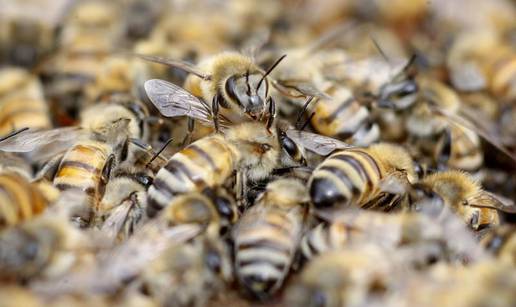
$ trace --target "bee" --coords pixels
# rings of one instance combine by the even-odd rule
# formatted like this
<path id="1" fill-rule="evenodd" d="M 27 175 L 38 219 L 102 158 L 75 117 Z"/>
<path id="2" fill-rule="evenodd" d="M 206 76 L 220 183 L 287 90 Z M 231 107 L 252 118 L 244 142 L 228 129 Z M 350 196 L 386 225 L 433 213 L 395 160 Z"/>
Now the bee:
<path id="1" fill-rule="evenodd" d="M 311 259 L 320 254 L 330 251 L 344 249 L 364 243 L 371 243 L 388 250 L 415 249 L 425 245 L 428 251 L 417 255 L 410 261 L 416 261 L 415 265 L 427 265 L 439 260 L 453 260 L 467 257 L 470 261 L 479 259 L 483 256 L 477 247 L 477 242 L 458 218 L 453 219 L 450 213 L 450 220 L 436 220 L 432 217 L 424 214 L 409 212 L 388 213 L 357 210 L 358 211 L 342 212 L 319 224 L 305 234 L 302 240 L 301 249 L 306 259 Z M 453 229 L 454 234 L 453 238 L 448 238 L 448 232 Z M 463 244 L 459 247 L 455 245 L 455 241 L 460 239 Z"/>
<path id="2" fill-rule="evenodd" d="M 117 18 L 117 4 L 100 1 L 82 1 L 74 5 L 63 24 L 63 31 L 58 42 L 58 50 L 55 56 L 42 63 L 38 69 L 42 74 L 46 84 L 45 89 L 56 115 L 56 121 L 62 125 L 70 125 L 75 122 L 82 108 L 88 103 L 85 91 L 88 85 L 94 82 L 96 78 L 103 70 L 110 53 L 114 51 L 116 45 L 120 40 L 121 34 L 120 25 Z"/>
<path id="3" fill-rule="evenodd" d="M 241 285 L 257 297 L 263 299 L 280 289 L 293 263 L 304 226 L 305 215 L 309 198 L 305 188 L 302 183 L 294 179 L 279 179 L 268 184 L 265 191 L 257 199 L 254 206 L 245 211 L 233 233 L 233 237 L 235 252 L 235 265 L 237 277 Z"/>
<path id="4" fill-rule="evenodd" d="M 435 210 L 435 214 L 438 215 L 444 207 L 449 208 L 459 216 L 468 226 L 477 231 L 500 224 L 498 210 L 508 212 L 512 212 L 516 211 L 516 207 L 513 203 L 487 191 L 483 190 L 479 183 L 466 173 L 459 171 L 450 170 L 450 171 L 439 172 L 426 176 L 416 184 L 409 194 L 410 209 L 418 211 L 430 206 L 431 210 Z"/>
<path id="5" fill-rule="evenodd" d="M 0 173 L 1 200 L 0 229 L 4 229 L 30 219 L 43 213 L 44 210 L 51 204 L 51 200 L 47 198 L 45 194 L 40 189 L 37 183 L 31 183 L 25 177 L 14 172 L 7 172 L 9 171 Z"/>
<path id="6" fill-rule="evenodd" d="M 510 264 L 515 265 L 516 263 L 516 230 L 514 225 L 505 224 L 494 227 L 487 232 L 482 238 L 480 242 L 483 247 L 489 252 L 495 256 L 502 261 Z"/>
<path id="7" fill-rule="evenodd" d="M 3 28 L 0 32 L 0 56 L 6 63 L 17 66 L 30 67 L 34 65 L 54 48 L 57 34 L 57 28 L 70 1 L 65 0 L 63 1 L 3 1 L 0 16 L 0 28 Z M 45 14 L 41 14 L 42 10 L 45 10 Z"/>
<path id="8" fill-rule="evenodd" d="M 332 99 L 319 99 L 313 108 L 314 115 L 311 119 L 310 122 L 315 131 L 323 135 L 340 139 L 348 143 L 358 146 L 367 146 L 378 140 L 380 135 L 380 131 L 378 125 L 372 121 L 371 115 L 368 109 L 362 104 L 355 99 L 351 91 L 347 87 L 332 86 L 326 93 L 332 96 Z"/>
<path id="9" fill-rule="evenodd" d="M 402 270 L 396 270 L 397 265 L 387 260 L 382 249 L 368 245 L 364 247 L 324 253 L 310 261 L 303 270 L 298 280 L 287 288 L 286 299 L 288 306 L 326 306 L 330 307 L 353 305 L 362 305 L 372 301 L 381 301 L 386 298 L 386 294 L 391 292 L 399 286 L 400 278 L 405 275 Z"/>
<path id="10" fill-rule="evenodd" d="M 52 122 L 47 104 L 45 100 L 42 85 L 38 78 L 22 68 L 2 68 L 0 72 L 0 134 L 4 134 L 16 129 L 27 128 L 35 130 L 42 129 L 50 129 L 52 126 Z"/>
<path id="11" fill-rule="evenodd" d="M 148 190 L 148 213 L 151 217 L 158 211 L 167 206 L 171 199 L 176 195 L 192 191 L 202 191 L 206 188 L 213 188 L 217 186 L 223 186 L 236 170 L 237 174 L 237 196 L 242 195 L 245 185 L 244 180 L 256 181 L 268 176 L 278 163 L 280 148 L 278 137 L 274 130 L 270 134 L 262 123 L 248 122 L 233 126 L 223 134 L 216 134 L 200 139 L 173 155 L 163 167 L 157 173 L 153 183 Z"/>
<path id="12" fill-rule="evenodd" d="M 380 143 L 364 148 L 350 148 L 336 151 L 323 161 L 313 172 L 308 184 L 312 202 L 316 209 L 327 209 L 339 207 L 356 206 L 364 208 L 375 208 L 383 210 L 390 210 L 397 206 L 401 199 L 395 195 L 386 194 L 383 187 L 389 180 L 398 180 L 413 182 L 417 179 L 412 158 L 402 147 L 386 143 Z"/>
<path id="13" fill-rule="evenodd" d="M 4 231 L 0 234 L 0 250 L 2 250 L 2 254 L 0 258 L 1 275 L 2 279 L 10 279 L 25 280 L 39 276 L 42 277 L 56 277 L 65 273 L 79 260 L 81 254 L 76 252 L 89 245 L 87 238 L 68 222 L 60 217 L 55 217 L 43 216 L 27 223 L 23 223 L 9 228 Z"/>
<path id="14" fill-rule="evenodd" d="M 162 114 L 167 117 L 173 117 L 183 115 L 194 118 L 200 116 L 206 118 L 208 114 L 212 118 L 214 127 L 218 132 L 219 126 L 219 116 L 221 125 L 228 122 L 239 123 L 242 119 L 256 121 L 265 120 L 267 127 L 271 127 L 275 116 L 275 103 L 269 92 L 271 81 L 267 78 L 270 72 L 280 63 L 284 56 L 279 58 L 267 71 L 263 72 L 250 58 L 239 53 L 228 52 L 216 55 L 203 61 L 196 67 L 185 62 L 168 60 L 160 57 L 140 55 L 143 59 L 183 69 L 191 74 L 185 80 L 184 90 L 173 84 L 163 80 L 155 79 L 146 81 L 144 86 L 149 98 Z"/>

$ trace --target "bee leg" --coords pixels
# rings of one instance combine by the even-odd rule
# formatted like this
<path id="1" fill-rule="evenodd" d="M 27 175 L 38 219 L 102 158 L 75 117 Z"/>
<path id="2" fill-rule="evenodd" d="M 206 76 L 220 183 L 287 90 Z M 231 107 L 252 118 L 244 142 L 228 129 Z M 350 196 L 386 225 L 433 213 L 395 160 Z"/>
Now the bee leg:
<path id="1" fill-rule="evenodd" d="M 113 154 L 109 156 L 106 162 L 102 171 L 101 179 L 101 183 L 104 185 L 106 185 L 109 180 L 111 173 L 115 165 L 115 157 Z"/>
<path id="2" fill-rule="evenodd" d="M 437 148 L 436 155 L 435 155 L 438 168 L 446 168 L 447 165 L 451 155 L 452 138 L 450 129 L 445 129 L 439 139 L 439 144 Z"/>
<path id="3" fill-rule="evenodd" d="M 245 210 L 247 206 L 246 199 L 247 180 L 247 176 L 245 172 L 241 171 L 238 171 L 236 175 L 235 192 L 236 200 L 238 208 L 242 208 L 242 210 Z"/>
<path id="4" fill-rule="evenodd" d="M 212 104 L 213 122 L 214 123 L 215 131 L 218 132 L 219 130 L 218 116 L 219 108 L 219 95 L 217 94 L 213 97 Z"/>
<path id="5" fill-rule="evenodd" d="M 191 140 L 195 125 L 195 120 L 189 117 L 187 119 L 187 133 L 185 136 L 185 137 L 181 143 L 181 147 L 184 147 L 188 145 L 191 141 Z"/>
<path id="6" fill-rule="evenodd" d="M 52 158 L 50 161 L 46 162 L 39 172 L 37 173 L 35 177 L 35 181 L 44 180 L 52 181 L 56 174 L 59 168 L 59 166 L 63 157 L 63 155 L 59 155 L 59 156 Z"/>
<path id="7" fill-rule="evenodd" d="M 275 112 L 276 108 L 274 100 L 273 101 L 272 97 L 269 97 L 268 101 L 269 103 L 269 113 L 267 118 L 266 127 L 268 132 L 270 132 L 270 128 L 271 128 L 274 122 L 276 116 Z"/>

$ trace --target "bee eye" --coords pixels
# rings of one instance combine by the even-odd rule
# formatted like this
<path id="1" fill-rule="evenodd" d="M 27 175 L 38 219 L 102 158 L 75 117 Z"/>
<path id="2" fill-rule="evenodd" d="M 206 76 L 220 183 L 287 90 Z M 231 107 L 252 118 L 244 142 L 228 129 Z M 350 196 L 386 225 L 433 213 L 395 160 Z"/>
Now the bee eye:
<path id="1" fill-rule="evenodd" d="M 142 184 L 143 186 L 148 187 L 153 183 L 153 178 L 147 175 L 141 173 L 137 173 L 135 176 L 136 179 L 138 183 Z"/>
<path id="2" fill-rule="evenodd" d="M 215 200 L 215 204 L 217 208 L 218 213 L 223 217 L 229 219 L 227 220 L 232 221 L 234 217 L 234 212 L 231 205 L 230 201 L 226 199 L 221 197 L 217 197 Z"/>
<path id="3" fill-rule="evenodd" d="M 285 135 L 282 135 L 281 138 L 281 144 L 282 146 L 291 157 L 292 157 L 296 156 L 297 152 L 297 148 L 298 149 L 296 145 L 290 138 Z"/>
<path id="4" fill-rule="evenodd" d="M 221 273 L 222 262 L 221 258 L 217 252 L 213 251 L 208 251 L 206 255 L 205 262 L 209 269 L 217 273 Z"/>

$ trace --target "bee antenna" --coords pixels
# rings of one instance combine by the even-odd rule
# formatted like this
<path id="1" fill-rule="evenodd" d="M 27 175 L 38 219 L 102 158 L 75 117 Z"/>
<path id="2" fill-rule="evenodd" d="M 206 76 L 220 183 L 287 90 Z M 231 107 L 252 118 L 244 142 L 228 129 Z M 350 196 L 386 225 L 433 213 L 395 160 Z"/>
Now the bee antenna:
<path id="1" fill-rule="evenodd" d="M 247 70 L 245 75 L 247 90 L 247 95 L 250 96 L 251 94 L 251 88 L 249 82 L 249 70 Z"/>
<path id="2" fill-rule="evenodd" d="M 371 34 L 370 37 L 375 47 L 379 52 L 381 56 L 385 59 L 386 62 L 390 65 L 391 62 L 385 53 L 376 40 Z"/>
<path id="3" fill-rule="evenodd" d="M 301 119 L 304 113 L 305 114 L 309 104 L 310 104 L 314 97 L 313 96 L 309 96 L 306 102 L 304 103 L 303 107 L 298 114 L 296 121 L 295 127 L 299 127 L 300 123 L 301 123 Z"/>
<path id="4" fill-rule="evenodd" d="M 272 71 L 272 70 L 288 55 L 284 54 L 273 63 L 267 70 L 260 80 L 256 88 L 256 91 L 258 91 L 263 81 Z"/>
<path id="5" fill-rule="evenodd" d="M 25 127 L 18 130 L 16 130 L 10 133 L 5 136 L 0 138 L 0 142 L 4 141 L 5 140 L 15 136 L 27 130 L 29 130 L 29 127 Z"/>
<path id="6" fill-rule="evenodd" d="M 315 111 L 310 114 L 310 115 L 303 124 L 300 128 L 300 129 L 298 130 L 303 131 L 314 116 L 316 112 Z"/>
<path id="7" fill-rule="evenodd" d="M 145 166 L 145 168 L 149 168 L 148 167 L 168 146 L 173 140 L 173 138 L 170 138 L 153 156 L 147 163 Z"/>

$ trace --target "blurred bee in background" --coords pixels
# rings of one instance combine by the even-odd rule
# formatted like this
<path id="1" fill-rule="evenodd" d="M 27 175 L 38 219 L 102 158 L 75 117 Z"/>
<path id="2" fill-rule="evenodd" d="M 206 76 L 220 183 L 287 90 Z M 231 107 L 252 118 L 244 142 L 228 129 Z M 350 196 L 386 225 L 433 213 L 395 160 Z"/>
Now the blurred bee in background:
<path id="1" fill-rule="evenodd" d="M 504 224 L 491 228 L 482 238 L 480 242 L 483 247 L 489 252 L 503 262 L 514 265 L 516 264 L 516 230 L 514 225 L 508 224 Z"/>
<path id="2" fill-rule="evenodd" d="M 62 217 L 58 216 L 41 216 L 30 221 L 8 228 L 0 234 L 0 250 L 2 250 L 2 256 L 0 257 L 1 279 L 6 280 L 12 280 L 25 281 L 39 277 L 47 278 L 56 277 L 64 274 L 80 261 L 81 255 L 81 249 L 84 253 L 89 245 L 88 240 L 85 236 Z"/>
<path id="3" fill-rule="evenodd" d="M 280 289 L 294 261 L 299 241 L 303 231 L 309 198 L 304 187 L 301 182 L 295 179 L 279 179 L 268 184 L 265 190 L 256 200 L 255 205 L 245 211 L 233 233 L 235 253 L 235 269 L 240 284 L 255 297 L 265 299 Z"/>
<path id="4" fill-rule="evenodd" d="M 406 150 L 396 144 L 380 143 L 364 148 L 350 148 L 336 151 L 323 161 L 314 171 L 308 184 L 312 202 L 316 209 L 328 209 L 340 207 L 356 206 L 364 208 L 377 209 L 388 211 L 398 206 L 403 199 L 400 195 L 389 193 L 389 181 L 397 181 L 414 183 L 417 179 L 414 167 L 414 162 Z"/>
<path id="5" fill-rule="evenodd" d="M 19 68 L 4 68 L 0 70 L 0 134 L 6 134 L 16 129 L 27 128 L 34 130 L 50 129 L 52 126 L 51 116 L 46 102 L 44 96 L 42 85 L 37 76 L 31 74 L 26 70 Z"/>
<path id="6" fill-rule="evenodd" d="M 164 1 L 161 0 L 150 2 L 139 0 L 131 0 L 129 1 L 125 1 L 124 6 L 124 24 L 125 36 L 131 41 L 136 41 L 148 37 L 163 14 L 163 9 L 165 8 Z"/>
<path id="7" fill-rule="evenodd" d="M 55 48 L 58 28 L 71 2 L 70 0 L 47 1 L 16 1 L 6 0 L 2 2 L 2 9 L 0 13 L 0 63 L 7 63 L 11 65 L 26 67 L 33 67 L 46 56 Z"/>
<path id="8" fill-rule="evenodd" d="M 120 23 L 116 4 L 93 0 L 78 2 L 64 21 L 63 30 L 59 37 L 58 44 L 58 50 L 54 57 L 43 63 L 40 68 L 45 84 L 46 95 L 50 100 L 53 112 L 56 116 L 57 122 L 61 125 L 69 125 L 75 122 L 81 109 L 86 105 L 84 93 L 87 84 L 94 82 L 95 78 L 103 68 L 108 57 L 116 49 L 121 37 Z"/>
<path id="9" fill-rule="evenodd" d="M 388 213 L 357 210 L 352 210 L 348 212 L 340 212 L 333 216 L 324 216 L 326 220 L 314 227 L 304 235 L 301 245 L 301 249 L 305 258 L 310 260 L 320 254 L 330 251 L 345 249 L 365 243 L 371 243 L 393 252 L 405 250 L 420 250 L 422 253 L 414 253 L 410 265 L 419 268 L 431 265 L 438 261 L 458 262 L 466 260 L 470 262 L 482 259 L 483 253 L 478 249 L 477 242 L 460 220 L 450 212 L 447 217 L 436 220 L 433 216 L 425 215 L 429 212 L 415 213 L 402 212 L 386 214 Z M 453 238 L 448 237 L 453 233 Z M 461 244 L 457 244 L 460 239 Z"/>

